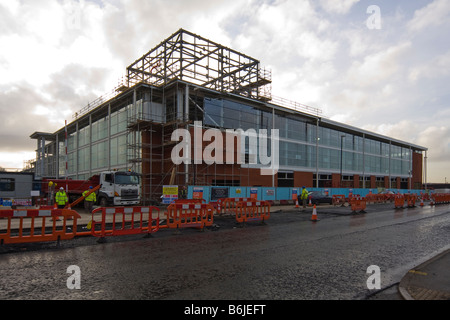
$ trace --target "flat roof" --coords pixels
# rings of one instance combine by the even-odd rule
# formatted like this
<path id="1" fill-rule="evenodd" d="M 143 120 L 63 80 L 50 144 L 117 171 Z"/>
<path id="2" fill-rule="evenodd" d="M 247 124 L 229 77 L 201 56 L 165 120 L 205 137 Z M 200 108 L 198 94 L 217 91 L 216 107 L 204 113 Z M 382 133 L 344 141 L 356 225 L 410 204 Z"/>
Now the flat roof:
<path id="1" fill-rule="evenodd" d="M 43 137 L 44 138 L 47 140 L 52 141 L 56 141 L 56 137 L 54 133 L 39 132 L 35 132 L 29 137 L 32 139 L 38 139 Z"/>
<path id="2" fill-rule="evenodd" d="M 339 122 L 331 120 L 327 118 L 300 110 L 291 108 L 277 104 L 276 101 L 262 101 L 249 97 L 245 97 L 240 95 L 227 92 L 222 92 L 209 88 L 207 88 L 178 79 L 173 82 L 178 82 L 192 86 L 196 88 L 196 90 L 201 90 L 215 95 L 216 97 L 224 99 L 228 98 L 232 98 L 250 103 L 260 107 L 273 108 L 279 111 L 301 116 L 309 119 L 313 121 L 318 121 L 328 127 L 344 132 L 360 135 L 389 143 L 394 143 L 398 145 L 409 147 L 415 150 L 422 151 L 428 151 L 428 148 L 380 134 Z M 143 86 L 155 89 L 163 89 L 144 83 L 139 83 L 125 92 L 121 93 L 88 112 L 72 122 L 72 124 L 85 118 L 90 114 L 97 111 L 103 107 L 108 105 L 112 100 L 118 100 L 127 95 L 131 94 L 133 90 Z M 56 135 L 64 131 L 65 127 L 63 127 L 54 133 L 35 132 L 30 137 L 33 139 L 37 139 L 43 137 L 47 140 L 52 141 L 56 141 Z"/>
<path id="3" fill-rule="evenodd" d="M 411 143 L 400 140 L 376 133 L 359 128 L 342 123 L 328 119 L 322 118 L 320 121 L 330 126 L 335 128 L 344 129 L 343 131 L 354 132 L 361 133 L 370 138 L 374 138 L 378 140 L 382 140 L 386 142 L 392 142 L 403 145 L 408 146 L 416 150 L 424 151 L 428 151 L 428 148 Z"/>

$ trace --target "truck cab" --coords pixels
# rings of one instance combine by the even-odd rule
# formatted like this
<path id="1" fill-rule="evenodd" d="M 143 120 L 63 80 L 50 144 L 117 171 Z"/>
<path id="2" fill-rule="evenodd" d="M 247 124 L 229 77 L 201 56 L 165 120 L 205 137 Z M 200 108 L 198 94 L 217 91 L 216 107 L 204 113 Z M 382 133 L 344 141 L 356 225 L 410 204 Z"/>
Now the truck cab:
<path id="1" fill-rule="evenodd" d="M 98 193 L 98 202 L 100 206 L 104 207 L 108 205 L 120 206 L 131 205 L 138 205 L 140 202 L 140 182 L 139 175 L 133 172 L 119 171 L 113 171 L 109 172 L 104 172 L 100 173 L 100 181 L 101 187 Z"/>

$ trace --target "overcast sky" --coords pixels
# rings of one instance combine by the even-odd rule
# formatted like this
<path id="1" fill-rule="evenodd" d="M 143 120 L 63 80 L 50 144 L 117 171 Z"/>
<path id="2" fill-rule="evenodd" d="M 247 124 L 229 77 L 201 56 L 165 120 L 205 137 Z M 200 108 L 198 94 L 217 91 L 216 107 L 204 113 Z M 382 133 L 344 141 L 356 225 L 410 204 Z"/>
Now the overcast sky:
<path id="1" fill-rule="evenodd" d="M 183 28 L 260 60 L 262 64 L 272 70 L 272 94 L 321 109 L 328 118 L 429 148 L 428 155 L 428 182 L 443 182 L 450 177 L 450 0 L 442 0 L 245 0 L 0 0 L 0 166 L 6 168 L 22 168 L 23 161 L 35 158 L 36 141 L 29 138 L 34 131 L 53 132 L 64 126 L 65 120 L 71 122 L 73 114 L 101 95 L 111 91 L 125 73 L 126 67 L 179 29 Z"/>

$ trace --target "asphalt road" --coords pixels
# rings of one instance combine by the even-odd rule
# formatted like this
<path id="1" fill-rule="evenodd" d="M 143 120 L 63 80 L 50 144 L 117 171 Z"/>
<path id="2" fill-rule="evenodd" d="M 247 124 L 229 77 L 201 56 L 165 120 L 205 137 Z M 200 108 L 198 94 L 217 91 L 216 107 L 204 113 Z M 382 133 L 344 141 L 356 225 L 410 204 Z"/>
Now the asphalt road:
<path id="1" fill-rule="evenodd" d="M 319 222 L 310 222 L 311 207 L 304 212 L 294 208 L 273 213 L 265 226 L 255 222 L 243 227 L 235 224 L 232 217 L 215 217 L 216 227 L 201 232 L 194 229 L 183 229 L 179 235 L 170 230 L 161 230 L 145 240 L 142 236 L 131 236 L 109 239 L 101 245 L 92 237 L 79 238 L 61 243 L 60 247 L 50 244 L 11 247 L 0 254 L 0 299 L 91 299 L 212 300 L 356 300 L 374 298 L 381 292 L 389 292 L 383 298 L 396 300 L 396 293 L 391 290 L 408 270 L 448 247 L 450 243 L 450 205 L 418 207 L 394 211 L 392 204 L 371 205 L 365 214 L 352 215 L 349 208 L 317 207 Z M 381 290 L 368 288 L 368 279 L 373 274 L 367 271 L 370 266 L 379 266 Z M 79 270 L 79 277 L 74 280 L 73 265 Z M 78 283 L 81 289 L 68 287 Z"/>

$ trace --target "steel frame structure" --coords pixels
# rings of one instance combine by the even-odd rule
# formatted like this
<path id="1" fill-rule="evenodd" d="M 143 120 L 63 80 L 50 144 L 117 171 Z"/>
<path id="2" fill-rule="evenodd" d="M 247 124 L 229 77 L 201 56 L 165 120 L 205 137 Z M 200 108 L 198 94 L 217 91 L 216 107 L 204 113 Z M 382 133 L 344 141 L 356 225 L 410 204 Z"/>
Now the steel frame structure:
<path id="1" fill-rule="evenodd" d="M 181 80 L 207 88 L 222 92 L 234 93 L 249 98 L 266 101 L 271 101 L 271 71 L 261 67 L 258 60 L 180 28 L 179 30 L 132 64 L 127 69 L 127 86 L 131 87 L 141 82 L 163 87 L 174 80 Z"/>

